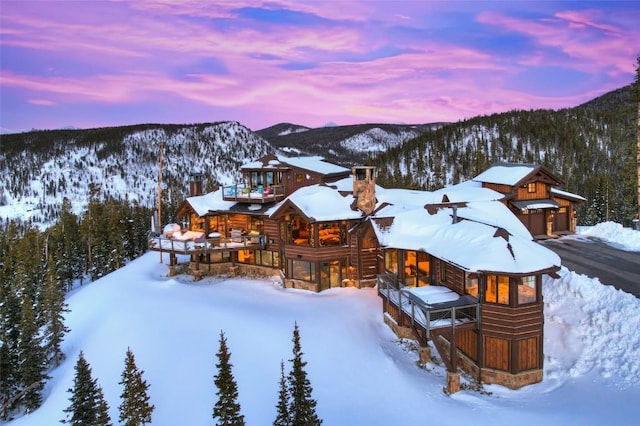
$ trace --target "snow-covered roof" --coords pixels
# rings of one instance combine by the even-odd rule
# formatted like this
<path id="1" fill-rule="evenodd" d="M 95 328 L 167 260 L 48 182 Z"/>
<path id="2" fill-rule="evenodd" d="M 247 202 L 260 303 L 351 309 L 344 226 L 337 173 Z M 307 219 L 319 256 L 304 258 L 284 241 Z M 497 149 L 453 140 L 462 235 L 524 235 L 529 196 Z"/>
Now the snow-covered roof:
<path id="1" fill-rule="evenodd" d="M 451 208 L 442 208 L 432 215 L 424 209 L 416 209 L 397 213 L 391 226 L 383 229 L 374 223 L 374 228 L 382 246 L 427 252 L 439 258 L 457 265 L 468 271 L 490 271 L 508 273 L 529 273 L 560 266 L 560 258 L 553 252 L 533 241 L 530 234 L 518 220 L 499 201 L 468 203 L 467 207 L 457 207 L 457 217 L 468 219 L 453 223 Z M 496 234 L 499 226 L 509 232 L 508 240 Z M 474 220 L 482 220 L 483 223 Z"/>
<path id="2" fill-rule="evenodd" d="M 326 162 L 322 156 L 288 157 L 278 155 L 276 160 L 270 160 L 266 166 L 259 160 L 248 163 L 240 168 L 245 169 L 267 168 L 271 167 L 276 168 L 283 165 L 288 165 L 315 172 L 326 175 L 339 173 L 350 172 L 350 169 Z"/>
<path id="3" fill-rule="evenodd" d="M 228 210 L 236 203 L 233 201 L 224 201 L 222 195 L 222 190 L 221 189 L 199 196 L 188 197 L 186 200 L 194 210 L 198 216 L 203 216 L 210 210 Z"/>
<path id="4" fill-rule="evenodd" d="M 296 206 L 304 215 L 316 221 L 326 221 L 350 219 L 357 219 L 362 217 L 363 213 L 358 210 L 352 210 L 351 205 L 354 199 L 351 195 L 345 197 L 341 196 L 337 190 L 323 185 L 311 185 L 297 190 L 286 199 L 281 205 L 289 202 Z M 274 209 L 271 213 L 275 213 L 278 209 Z"/>
<path id="5" fill-rule="evenodd" d="M 474 178 L 473 179 L 474 181 L 479 182 L 499 184 L 510 185 L 515 185 L 540 166 L 528 164 L 501 164 L 499 165 L 494 165 Z"/>
<path id="6" fill-rule="evenodd" d="M 529 200 L 511 201 L 510 203 L 517 208 L 523 211 L 529 209 L 527 210 L 542 209 L 556 209 L 562 206 L 551 199 L 536 199 L 534 200 Z"/>
<path id="7" fill-rule="evenodd" d="M 558 189 L 559 188 L 551 188 L 550 192 L 564 198 L 570 198 L 576 200 L 582 201 L 586 201 L 586 198 L 582 197 L 582 196 Z"/>

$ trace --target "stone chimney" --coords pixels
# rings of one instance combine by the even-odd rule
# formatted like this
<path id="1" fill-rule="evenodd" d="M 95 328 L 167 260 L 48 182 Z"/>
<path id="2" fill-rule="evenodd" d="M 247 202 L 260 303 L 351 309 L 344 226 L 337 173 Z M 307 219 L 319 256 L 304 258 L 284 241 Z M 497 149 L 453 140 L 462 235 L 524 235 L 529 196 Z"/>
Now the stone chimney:
<path id="1" fill-rule="evenodd" d="M 203 195 L 203 173 L 198 171 L 194 171 L 190 173 L 189 182 L 189 196 L 191 197 L 196 196 Z"/>
<path id="2" fill-rule="evenodd" d="M 352 168 L 353 184 L 353 195 L 355 198 L 355 203 L 356 207 L 367 215 L 373 213 L 376 205 L 375 182 L 375 167 L 369 166 L 357 166 Z"/>

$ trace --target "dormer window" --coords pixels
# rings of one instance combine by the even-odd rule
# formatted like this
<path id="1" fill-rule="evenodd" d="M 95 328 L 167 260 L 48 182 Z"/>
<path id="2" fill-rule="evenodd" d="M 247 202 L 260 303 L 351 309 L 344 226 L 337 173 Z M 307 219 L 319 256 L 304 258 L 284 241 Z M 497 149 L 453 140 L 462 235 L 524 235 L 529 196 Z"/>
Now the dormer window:
<path id="1" fill-rule="evenodd" d="M 527 186 L 527 189 L 528 193 L 535 193 L 537 189 L 536 184 L 534 181 L 533 183 L 529 183 Z"/>

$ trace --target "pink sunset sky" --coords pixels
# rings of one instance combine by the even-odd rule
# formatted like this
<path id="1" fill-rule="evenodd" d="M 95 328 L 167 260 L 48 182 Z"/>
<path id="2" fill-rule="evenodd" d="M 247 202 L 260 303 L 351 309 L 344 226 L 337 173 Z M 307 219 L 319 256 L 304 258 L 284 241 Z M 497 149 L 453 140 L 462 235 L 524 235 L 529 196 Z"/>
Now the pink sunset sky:
<path id="1" fill-rule="evenodd" d="M 341 125 L 361 123 L 423 123 L 460 120 L 478 115 L 521 109 L 572 107 L 632 82 L 640 49 L 640 2 L 634 1 L 320 1 L 130 1 L 22 1 L 0 0 L 0 130 L 5 133 L 66 127 L 86 128 L 144 123 L 193 123 L 235 120 L 255 131 L 284 121 L 316 128 L 332 122 Z"/>

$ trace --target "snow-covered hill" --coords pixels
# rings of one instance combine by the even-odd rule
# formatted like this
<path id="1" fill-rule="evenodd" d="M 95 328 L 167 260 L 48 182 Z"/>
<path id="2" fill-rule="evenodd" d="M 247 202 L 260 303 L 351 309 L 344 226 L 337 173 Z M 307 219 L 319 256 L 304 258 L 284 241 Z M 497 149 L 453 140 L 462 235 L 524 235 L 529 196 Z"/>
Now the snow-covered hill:
<path id="1" fill-rule="evenodd" d="M 429 363 L 424 369 L 415 364 L 419 357 L 410 341 L 399 341 L 383 322 L 381 302 L 374 289 L 332 289 L 319 293 L 280 288 L 275 278 L 263 280 L 208 278 L 194 284 L 190 276 L 166 277 L 167 265 L 159 263 L 158 253 L 148 253 L 125 267 L 93 283 L 78 288 L 68 296 L 67 324 L 71 329 L 63 345 L 67 358 L 52 374 L 44 393 L 45 403 L 33 413 L 8 423 L 12 426 L 54 425 L 64 417 L 78 353 L 82 350 L 109 403 L 111 418 L 117 420 L 121 389 L 118 384 L 128 346 L 150 385 L 149 395 L 155 407 L 152 425 L 209 425 L 216 392 L 213 382 L 220 329 L 225 331 L 239 393 L 239 400 L 248 425 L 268 425 L 275 419 L 280 361 L 290 359 L 293 322 L 300 326 L 302 350 L 319 415 L 327 425 L 416 425 L 420 424 L 563 425 L 632 424 L 637 417 L 637 404 L 640 394 L 640 299 L 589 278 L 563 269 L 558 280 L 546 279 L 542 285 L 545 303 L 545 362 L 543 382 L 514 391 L 492 384 L 481 391 L 463 390 L 449 397 L 444 394 L 445 370 L 441 363 Z"/>
<path id="2" fill-rule="evenodd" d="M 425 131 L 417 128 L 412 129 L 406 128 L 400 129 L 398 133 L 386 131 L 378 127 L 374 127 L 361 133 L 342 140 L 339 144 L 344 148 L 354 152 L 384 152 L 391 148 L 399 145 L 409 140 L 418 137 Z"/>
<path id="3" fill-rule="evenodd" d="M 182 199 L 186 194 L 190 171 L 202 171 L 209 183 L 230 183 L 239 177 L 238 171 L 241 164 L 266 154 L 270 148 L 268 143 L 237 122 L 223 122 L 214 124 L 171 126 L 160 125 L 136 126 L 132 128 L 114 128 L 115 137 L 103 129 L 100 133 L 87 130 L 41 132 L 33 134 L 25 134 L 23 146 L 0 151 L 0 192 L 0 218 L 32 219 L 40 223 L 46 223 L 56 218 L 64 196 L 71 199 L 75 213 L 83 212 L 90 197 L 90 184 L 99 185 L 101 197 L 129 198 L 149 207 L 154 206 L 157 196 L 160 144 L 162 148 L 163 187 L 169 199 Z"/>

